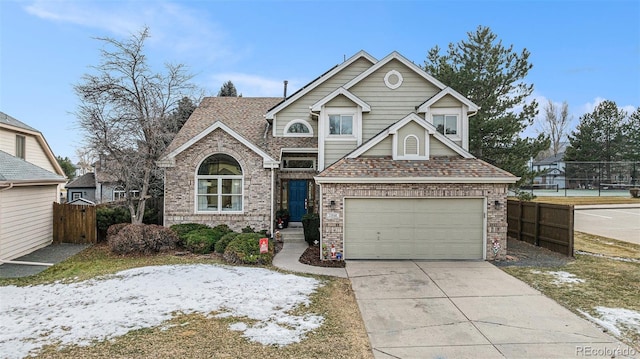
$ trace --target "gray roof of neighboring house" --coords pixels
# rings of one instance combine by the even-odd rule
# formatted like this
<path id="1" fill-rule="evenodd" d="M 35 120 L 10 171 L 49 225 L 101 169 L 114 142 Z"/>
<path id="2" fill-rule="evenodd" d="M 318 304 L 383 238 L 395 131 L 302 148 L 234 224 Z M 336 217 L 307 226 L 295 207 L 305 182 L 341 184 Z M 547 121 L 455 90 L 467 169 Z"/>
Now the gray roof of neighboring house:
<path id="1" fill-rule="evenodd" d="M 8 115 L 3 112 L 0 112 L 0 123 L 5 124 L 24 129 L 31 131 L 39 132 L 41 132 L 36 129 Z"/>
<path id="2" fill-rule="evenodd" d="M 343 158 L 322 171 L 317 177 L 342 178 L 384 178 L 417 177 L 464 178 L 516 178 L 514 175 L 479 159 L 475 158 L 435 157 L 428 160 L 393 160 L 391 156 L 384 157 L 371 157 Z"/>
<path id="3" fill-rule="evenodd" d="M 65 177 L 61 176 L 11 155 L 3 151 L 0 151 L 0 182 L 27 182 L 31 181 L 35 182 L 40 181 L 65 183 Z"/>
<path id="4" fill-rule="evenodd" d="M 533 164 L 534 166 L 556 164 L 554 163 L 563 162 L 564 158 L 565 152 L 561 152 L 556 155 L 553 155 L 539 161 L 534 161 Z"/>
<path id="5" fill-rule="evenodd" d="M 176 149 L 187 142 L 219 120 L 247 140 L 263 150 L 275 159 L 279 158 L 281 148 L 295 147 L 317 148 L 317 138 L 305 137 L 301 138 L 293 137 L 272 137 L 272 127 L 268 128 L 267 137 L 265 133 L 267 122 L 264 117 L 266 111 L 281 102 L 283 98 L 249 97 L 205 97 L 165 151 L 165 155 Z"/>
<path id="6" fill-rule="evenodd" d="M 64 186 L 67 188 L 94 188 L 96 187 L 96 183 L 95 174 L 91 172 L 78 177 Z"/>

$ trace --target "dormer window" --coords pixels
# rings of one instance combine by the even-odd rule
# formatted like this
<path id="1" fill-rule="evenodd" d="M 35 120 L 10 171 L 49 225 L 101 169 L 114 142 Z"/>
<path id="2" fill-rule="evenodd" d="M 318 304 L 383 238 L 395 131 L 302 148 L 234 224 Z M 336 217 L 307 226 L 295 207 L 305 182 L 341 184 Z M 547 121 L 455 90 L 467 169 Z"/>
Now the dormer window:
<path id="1" fill-rule="evenodd" d="M 284 129 L 284 133 L 285 137 L 313 137 L 313 129 L 309 123 L 303 120 L 297 119 L 299 120 L 294 120 L 288 123 Z"/>
<path id="2" fill-rule="evenodd" d="M 436 128 L 439 133 L 446 135 L 458 135 L 458 115 L 433 115 L 433 124 Z"/>
<path id="3" fill-rule="evenodd" d="M 353 136 L 353 115 L 344 115 L 337 114 L 333 115 L 329 115 L 329 135 L 344 135 Z"/>

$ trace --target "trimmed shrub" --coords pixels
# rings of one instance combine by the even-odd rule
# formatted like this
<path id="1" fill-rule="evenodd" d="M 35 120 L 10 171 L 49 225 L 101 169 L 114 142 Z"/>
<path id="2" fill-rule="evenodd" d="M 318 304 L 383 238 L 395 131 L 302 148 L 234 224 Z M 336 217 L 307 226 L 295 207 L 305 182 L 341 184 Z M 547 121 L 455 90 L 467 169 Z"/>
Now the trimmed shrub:
<path id="1" fill-rule="evenodd" d="M 131 224 L 131 217 L 130 213 L 128 209 L 123 207 L 114 207 L 105 205 L 101 205 L 96 207 L 96 224 L 98 236 L 98 241 L 103 241 L 107 238 L 108 234 L 107 232 L 108 228 L 115 224 L 124 223 Z"/>
<path id="2" fill-rule="evenodd" d="M 225 233 L 229 233 L 233 231 L 227 226 L 229 225 L 224 224 L 220 224 L 212 228 L 215 230 Z"/>
<path id="3" fill-rule="evenodd" d="M 220 254 L 224 253 L 226 248 L 231 241 L 237 237 L 241 233 L 231 232 L 226 234 L 215 244 L 215 252 Z"/>
<path id="4" fill-rule="evenodd" d="M 239 235 L 228 244 L 225 250 L 223 258 L 228 262 L 235 264 L 256 264 L 267 265 L 272 263 L 274 252 L 274 248 L 273 241 L 269 241 L 269 249 L 268 253 L 260 254 L 259 239 L 262 238 L 261 234 L 253 233 L 244 233 Z"/>
<path id="5" fill-rule="evenodd" d="M 120 229 L 115 235 L 109 237 L 108 244 L 110 248 L 114 253 L 123 254 L 150 254 L 164 251 L 174 249 L 178 240 L 177 235 L 169 229 L 159 225 L 129 224 Z"/>
<path id="6" fill-rule="evenodd" d="M 255 232 L 254 228 L 250 226 L 245 226 L 247 227 L 242 228 L 241 232 L 244 233 L 255 233 Z"/>
<path id="7" fill-rule="evenodd" d="M 187 234 L 193 231 L 203 229 L 210 229 L 210 227 L 204 224 L 196 223 L 184 223 L 182 224 L 176 224 L 171 226 L 170 229 L 174 231 L 177 235 L 179 239 L 178 245 L 183 246 L 185 242 Z"/>
<path id="8" fill-rule="evenodd" d="M 210 253 L 214 250 L 216 242 L 220 240 L 222 236 L 226 234 L 226 233 L 216 229 L 210 228 L 205 228 L 192 231 L 185 235 L 184 247 L 193 253 L 206 254 Z"/>
<path id="9" fill-rule="evenodd" d="M 118 234 L 122 229 L 131 224 L 129 223 L 117 223 L 119 224 L 110 225 L 106 232 L 107 236 L 107 240 L 111 237 Z"/>
<path id="10" fill-rule="evenodd" d="M 309 246 L 315 245 L 316 241 L 320 242 L 320 233 L 319 229 L 320 225 L 320 219 L 318 214 L 313 213 L 303 215 L 302 220 L 304 234 L 305 240 Z"/>

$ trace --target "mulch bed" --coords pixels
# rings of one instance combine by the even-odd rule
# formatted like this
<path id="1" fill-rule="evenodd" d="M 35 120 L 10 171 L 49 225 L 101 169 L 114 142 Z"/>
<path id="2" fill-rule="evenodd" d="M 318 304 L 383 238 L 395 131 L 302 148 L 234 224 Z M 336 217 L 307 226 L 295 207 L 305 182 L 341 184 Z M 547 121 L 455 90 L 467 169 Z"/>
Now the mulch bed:
<path id="1" fill-rule="evenodd" d="M 345 268 L 345 261 L 339 260 L 320 260 L 320 246 L 310 246 L 304 252 L 299 259 L 301 263 L 314 266 L 322 267 Z"/>
<path id="2" fill-rule="evenodd" d="M 574 261 L 575 259 L 549 250 L 545 248 L 535 246 L 526 242 L 517 240 L 512 238 L 508 238 L 507 243 L 507 259 L 502 261 L 492 261 L 493 264 L 500 267 L 511 266 L 530 266 L 553 267 L 560 267 L 565 265 Z"/>

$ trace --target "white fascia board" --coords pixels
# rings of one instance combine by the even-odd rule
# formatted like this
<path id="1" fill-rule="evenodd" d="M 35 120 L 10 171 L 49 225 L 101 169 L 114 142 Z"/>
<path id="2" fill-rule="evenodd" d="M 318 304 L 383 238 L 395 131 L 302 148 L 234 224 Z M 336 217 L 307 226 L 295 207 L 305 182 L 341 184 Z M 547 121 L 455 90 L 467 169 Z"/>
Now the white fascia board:
<path id="1" fill-rule="evenodd" d="M 396 51 L 395 51 L 390 54 L 376 63 L 371 67 L 344 85 L 344 89 L 349 89 L 390 61 L 396 59 L 425 79 L 430 82 L 441 90 L 447 87 L 447 86 L 423 70 L 418 66 L 412 62 L 407 59 Z"/>
<path id="2" fill-rule="evenodd" d="M 419 113 L 423 113 L 427 112 L 428 108 L 430 107 L 442 98 L 447 94 L 452 96 L 461 102 L 468 107 L 468 112 L 476 112 L 479 110 L 479 106 L 474 103 L 453 89 L 449 87 L 447 87 L 426 101 L 418 107 L 417 112 Z"/>
<path id="3" fill-rule="evenodd" d="M 183 144 L 162 158 L 158 163 L 162 163 L 166 166 L 172 162 L 175 163 L 174 157 L 179 154 L 196 143 L 215 130 L 220 129 L 226 132 L 244 145 L 263 158 L 263 164 L 264 168 L 276 168 L 272 167 L 275 163 L 279 164 L 279 162 L 271 157 L 271 156 L 236 132 L 220 121 L 218 120 L 206 129 Z"/>
<path id="4" fill-rule="evenodd" d="M 370 105 L 365 102 L 349 91 L 342 87 L 340 87 L 311 106 L 310 107 L 310 111 L 317 112 L 321 111 L 323 105 L 340 95 L 343 95 L 356 104 L 361 107 L 363 113 L 372 111 Z"/>
<path id="5" fill-rule="evenodd" d="M 389 132 L 392 134 L 396 134 L 398 130 L 399 130 L 412 121 L 423 127 L 425 130 L 431 134 L 438 131 L 432 126 L 429 126 L 430 124 L 422 118 L 415 113 L 411 113 L 401 120 L 389 127 Z"/>
<path id="6" fill-rule="evenodd" d="M 311 91 L 357 60 L 363 57 L 375 65 L 379 61 L 363 50 L 361 50 L 341 64 L 337 66 L 333 69 L 302 90 L 296 93 L 291 97 L 287 99 L 279 105 L 265 114 L 265 117 L 268 121 L 274 118 L 275 114 Z"/>
<path id="7" fill-rule="evenodd" d="M 501 184 L 509 184 L 517 182 L 520 178 L 518 177 L 483 177 L 479 178 L 469 177 L 386 177 L 364 177 L 354 178 L 332 177 L 314 177 L 315 183 L 364 184 L 397 183 L 418 183 L 431 184 L 435 183 L 448 184 L 455 184 L 459 183 L 466 184 L 490 184 L 494 183 Z"/>
<path id="8" fill-rule="evenodd" d="M 55 170 L 57 174 L 66 177 L 66 175 L 64 171 L 58 162 L 43 134 L 39 131 L 35 131 L 2 123 L 0 127 L 5 128 L 9 130 L 17 133 L 30 135 L 35 137 L 37 142 L 39 143 L 44 153 Z"/>
<path id="9" fill-rule="evenodd" d="M 379 143 L 386 138 L 390 134 L 388 129 L 381 132 L 363 145 L 357 148 L 346 156 L 348 158 L 356 158 L 358 157 Z"/>

